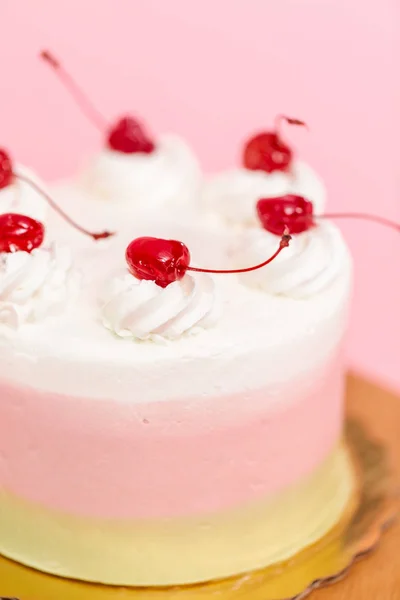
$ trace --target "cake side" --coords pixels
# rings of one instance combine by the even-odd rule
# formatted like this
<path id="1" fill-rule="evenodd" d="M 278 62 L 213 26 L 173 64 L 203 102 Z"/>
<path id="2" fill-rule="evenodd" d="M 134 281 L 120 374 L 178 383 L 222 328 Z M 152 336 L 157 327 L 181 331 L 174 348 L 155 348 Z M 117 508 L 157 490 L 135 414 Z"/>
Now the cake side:
<path id="1" fill-rule="evenodd" d="M 0 384 L 2 398 L 6 400 L 1 410 L 1 421 L 4 425 L 2 444 L 3 467 L 0 471 L 2 486 L 12 494 L 54 509 L 83 516 L 96 516 L 106 518 L 154 518 L 205 514 L 254 501 L 277 492 L 311 473 L 330 452 L 341 435 L 343 392 L 343 364 L 339 355 L 330 357 L 327 363 L 277 387 L 266 385 L 260 389 L 203 397 L 194 391 L 191 397 L 162 402 L 142 403 L 119 402 L 111 398 L 101 400 L 50 393 L 4 383 Z"/>
<path id="2" fill-rule="evenodd" d="M 26 565 L 64 577 L 111 584 L 145 586 L 160 586 L 193 583 L 232 576 L 280 562 L 321 538 L 351 509 L 354 491 L 354 472 L 347 452 L 340 443 L 312 474 L 273 497 L 232 509 L 207 515 L 195 515 L 185 519 L 167 518 L 156 520 L 109 520 L 79 517 L 42 508 L 5 493 L 0 493 L 0 536 L 3 554 Z"/>

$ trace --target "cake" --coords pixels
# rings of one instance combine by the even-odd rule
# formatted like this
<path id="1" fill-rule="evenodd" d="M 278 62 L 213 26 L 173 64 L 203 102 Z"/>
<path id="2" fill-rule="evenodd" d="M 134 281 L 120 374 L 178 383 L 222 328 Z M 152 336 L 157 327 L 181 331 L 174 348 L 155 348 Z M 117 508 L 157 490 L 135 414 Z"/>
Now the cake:
<path id="1" fill-rule="evenodd" d="M 75 82 L 53 55 L 44 50 L 42 57 L 55 71 L 72 94 L 84 113 L 101 133 L 105 140 L 104 148 L 87 162 L 71 187 L 71 181 L 59 186 L 58 197 L 68 202 L 69 210 L 85 221 L 87 216 L 95 212 L 112 226 L 119 224 L 124 220 L 130 222 L 142 213 L 150 214 L 167 207 L 173 210 L 183 210 L 199 195 L 202 179 L 202 174 L 198 160 L 188 144 L 177 134 L 165 134 L 156 139 L 150 135 L 141 120 L 131 115 L 124 115 L 111 124 L 98 112 Z"/>
<path id="2" fill-rule="evenodd" d="M 78 244 L 65 223 L 48 221 L 46 237 L 43 224 L 25 215 L 3 214 L 0 218 L 0 554 L 34 568 L 63 577 L 107 584 L 141 586 L 185 585 L 232 576 L 287 560 L 323 537 L 342 519 L 353 500 L 355 485 L 352 464 L 342 437 L 344 388 L 343 341 L 347 324 L 352 277 L 351 260 L 342 236 L 333 224 L 319 221 L 312 202 L 284 188 L 285 196 L 253 198 L 247 210 L 252 219 L 235 216 L 236 226 L 223 222 L 212 226 L 201 211 L 193 220 L 162 206 L 155 214 L 135 219 L 126 230 L 124 210 L 114 209 L 117 235 L 91 234 L 99 243 Z M 60 239 L 71 246 L 59 252 Z"/>

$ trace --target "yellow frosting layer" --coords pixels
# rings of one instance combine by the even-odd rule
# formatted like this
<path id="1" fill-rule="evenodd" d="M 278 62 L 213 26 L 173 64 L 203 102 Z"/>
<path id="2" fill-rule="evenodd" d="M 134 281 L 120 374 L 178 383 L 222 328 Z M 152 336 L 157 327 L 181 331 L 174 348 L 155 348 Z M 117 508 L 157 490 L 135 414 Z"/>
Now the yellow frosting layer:
<path id="1" fill-rule="evenodd" d="M 12 559 L 43 571 L 70 578 L 120 585 L 167 585 L 191 583 L 225 577 L 264 567 L 287 559 L 325 535 L 340 519 L 351 502 L 355 480 L 350 458 L 346 449 L 341 444 L 308 479 L 276 496 L 262 502 L 217 514 L 186 518 L 136 522 L 93 520 L 52 512 L 41 507 L 31 505 L 4 492 L 0 493 L 0 553 Z"/>

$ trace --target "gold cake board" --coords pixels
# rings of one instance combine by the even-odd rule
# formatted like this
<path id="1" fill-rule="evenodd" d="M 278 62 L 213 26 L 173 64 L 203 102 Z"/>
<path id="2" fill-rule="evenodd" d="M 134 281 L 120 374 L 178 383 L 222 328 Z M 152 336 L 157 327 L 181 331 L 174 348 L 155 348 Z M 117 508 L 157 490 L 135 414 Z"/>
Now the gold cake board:
<path id="1" fill-rule="evenodd" d="M 400 400 L 393 395 L 350 375 L 348 389 L 348 418 L 346 430 L 346 440 L 359 475 L 359 490 L 354 504 L 336 527 L 325 537 L 287 562 L 232 579 L 188 587 L 161 589 L 136 589 L 109 587 L 72 581 L 49 576 L 0 558 L 0 596 L 16 597 L 22 600 L 204 600 L 214 595 L 219 600 L 260 600 L 303 599 L 311 591 L 337 581 L 350 574 L 340 585 L 314 592 L 316 599 L 376 600 L 400 600 L 400 529 L 395 526 L 393 536 L 397 530 L 397 545 L 390 534 L 387 538 L 392 539 L 393 555 L 385 557 L 384 551 L 374 553 L 377 564 L 380 558 L 381 571 L 373 559 L 369 569 L 351 568 L 358 559 L 367 555 L 377 546 L 383 530 L 393 521 L 397 508 L 395 477 L 400 470 L 400 441 L 396 441 L 400 431 Z M 390 581 L 382 572 L 391 573 Z"/>

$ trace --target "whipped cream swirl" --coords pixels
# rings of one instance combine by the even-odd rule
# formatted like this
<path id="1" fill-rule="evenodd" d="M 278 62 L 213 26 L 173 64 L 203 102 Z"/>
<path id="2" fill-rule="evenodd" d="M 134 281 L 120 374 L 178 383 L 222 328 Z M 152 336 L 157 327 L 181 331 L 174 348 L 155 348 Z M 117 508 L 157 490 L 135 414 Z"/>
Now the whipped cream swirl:
<path id="1" fill-rule="evenodd" d="M 289 194 L 301 195 L 313 203 L 315 214 L 323 213 L 326 201 L 326 192 L 321 179 L 308 165 L 300 161 L 295 161 L 290 172 L 284 172 L 276 171 L 272 173 L 267 173 L 260 170 L 254 171 L 243 168 L 228 171 L 212 177 L 204 186 L 202 196 L 202 204 L 204 210 L 231 224 L 243 226 L 257 225 L 256 202 L 262 198 L 278 197 Z"/>
<path id="2" fill-rule="evenodd" d="M 293 236 L 289 246 L 283 250 L 275 260 L 265 267 L 258 270 L 240 275 L 241 280 L 245 285 L 261 289 L 275 295 L 282 295 L 297 299 L 308 298 L 322 291 L 332 283 L 342 272 L 346 271 L 350 259 L 347 248 L 339 230 L 334 224 L 324 222 L 306 232 Z M 243 233 L 238 244 L 232 253 L 232 264 L 239 268 L 249 266 L 260 263 L 274 253 L 278 246 L 279 238 L 273 234 L 261 229 L 251 229 Z"/>
<path id="3" fill-rule="evenodd" d="M 213 325 L 219 317 L 219 304 L 217 300 L 214 280 L 207 274 L 185 275 L 183 279 L 162 288 L 152 281 L 138 280 L 125 270 L 107 283 L 102 295 L 102 319 L 103 325 L 121 337 L 142 340 L 150 339 L 154 341 L 170 340 L 178 338 L 186 334 L 196 333 Z"/>
<path id="4" fill-rule="evenodd" d="M 62 311 L 71 298 L 76 294 L 79 288 L 79 276 L 74 271 L 72 265 L 72 258 L 69 249 L 53 245 L 48 248 L 38 248 L 29 253 L 23 251 L 0 254 L 0 325 L 16 329 L 24 322 L 34 322 Z"/>
<path id="5" fill-rule="evenodd" d="M 183 140 L 176 136 L 167 135 L 160 138 L 155 150 L 151 153 L 138 153 L 126 154 L 107 149 L 103 150 L 92 162 L 82 175 L 82 183 L 84 188 L 92 194 L 113 203 L 129 203 L 133 207 L 150 209 L 161 206 L 167 203 L 172 203 L 177 206 L 184 205 L 191 200 L 193 195 L 199 192 L 201 177 L 201 171 L 197 160 L 192 151 Z"/>
<path id="6" fill-rule="evenodd" d="M 9 213 L 16 213 L 26 215 L 39 221 L 44 222 L 48 211 L 48 206 L 44 198 L 26 182 L 22 181 L 15 177 L 13 182 L 6 187 L 0 190 L 0 214 Z M 44 189 L 44 185 L 34 173 L 27 168 L 16 165 L 15 172 L 27 177 Z"/>

